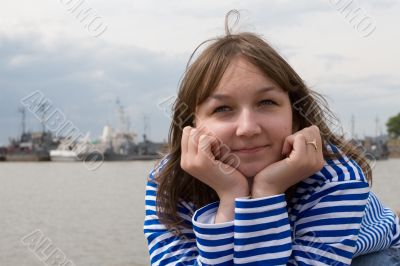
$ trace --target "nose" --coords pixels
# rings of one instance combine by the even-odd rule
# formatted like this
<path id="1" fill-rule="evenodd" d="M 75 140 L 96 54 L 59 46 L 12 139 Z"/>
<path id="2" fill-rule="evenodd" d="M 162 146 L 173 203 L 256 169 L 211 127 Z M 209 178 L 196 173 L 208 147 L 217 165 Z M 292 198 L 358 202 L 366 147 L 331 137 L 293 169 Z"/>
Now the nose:
<path id="1" fill-rule="evenodd" d="M 237 120 L 236 135 L 239 136 L 252 136 L 261 133 L 261 128 L 258 122 L 256 114 L 250 110 L 243 110 L 242 113 L 241 111 Z"/>

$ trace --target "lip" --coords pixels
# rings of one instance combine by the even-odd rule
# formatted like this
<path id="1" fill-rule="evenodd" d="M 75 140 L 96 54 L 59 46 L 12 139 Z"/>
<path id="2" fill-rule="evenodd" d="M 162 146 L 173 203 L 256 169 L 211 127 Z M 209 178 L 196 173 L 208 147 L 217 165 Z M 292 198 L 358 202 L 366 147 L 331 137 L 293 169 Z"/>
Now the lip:
<path id="1" fill-rule="evenodd" d="M 264 149 L 270 145 L 264 145 L 262 146 L 249 147 L 247 148 L 248 147 L 233 150 L 233 152 L 243 154 L 253 154 L 263 150 Z"/>

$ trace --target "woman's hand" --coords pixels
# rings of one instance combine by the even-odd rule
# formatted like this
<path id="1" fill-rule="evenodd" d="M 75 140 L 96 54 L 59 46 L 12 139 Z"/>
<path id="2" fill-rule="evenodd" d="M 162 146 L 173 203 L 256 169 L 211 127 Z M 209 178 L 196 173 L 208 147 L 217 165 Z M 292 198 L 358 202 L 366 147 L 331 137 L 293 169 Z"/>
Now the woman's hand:
<path id="1" fill-rule="evenodd" d="M 214 189 L 220 198 L 227 197 L 235 197 L 248 196 L 249 190 L 246 178 L 239 172 L 231 166 L 216 159 L 216 156 L 219 156 L 219 144 L 217 139 L 209 134 L 202 133 L 198 129 L 188 126 L 183 129 L 181 145 L 182 149 L 181 158 L 181 168 L 196 178 Z"/>
<path id="2" fill-rule="evenodd" d="M 252 189 L 252 194 L 253 198 L 270 196 L 284 193 L 291 186 L 303 180 L 321 169 L 324 164 L 324 160 L 322 152 L 322 145 L 320 133 L 318 127 L 314 125 L 303 129 L 287 137 L 284 142 L 282 150 L 282 155 L 288 155 L 285 159 L 272 164 L 266 167 L 255 176 Z M 316 146 L 313 144 L 315 139 Z"/>
<path id="3" fill-rule="evenodd" d="M 183 133 L 181 143 L 181 168 L 191 175 L 209 186 L 216 191 L 220 199 L 220 206 L 217 213 L 216 222 L 224 222 L 233 220 L 234 208 L 234 200 L 238 197 L 244 197 L 249 195 L 249 187 L 247 179 L 238 171 L 233 166 L 216 159 L 221 156 L 219 140 L 209 134 L 202 133 L 198 129 L 188 126 L 183 129 Z"/>

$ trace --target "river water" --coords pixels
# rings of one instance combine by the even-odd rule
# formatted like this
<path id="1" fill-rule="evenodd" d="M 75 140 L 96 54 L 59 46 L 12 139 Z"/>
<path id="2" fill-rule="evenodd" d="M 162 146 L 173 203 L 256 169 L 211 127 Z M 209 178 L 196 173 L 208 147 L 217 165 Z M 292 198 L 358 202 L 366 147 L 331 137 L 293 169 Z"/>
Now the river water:
<path id="1" fill-rule="evenodd" d="M 65 266 L 108 266 L 149 265 L 146 243 L 142 230 L 144 215 L 144 194 L 146 178 L 155 162 L 107 162 L 95 170 L 90 171 L 81 163 L 58 163 L 54 162 L 32 163 L 0 162 L 0 266 L 26 266 L 61 265 L 54 261 L 65 261 Z M 374 178 L 373 189 L 387 206 L 400 209 L 400 159 L 391 159 L 378 162 L 373 169 Z"/>

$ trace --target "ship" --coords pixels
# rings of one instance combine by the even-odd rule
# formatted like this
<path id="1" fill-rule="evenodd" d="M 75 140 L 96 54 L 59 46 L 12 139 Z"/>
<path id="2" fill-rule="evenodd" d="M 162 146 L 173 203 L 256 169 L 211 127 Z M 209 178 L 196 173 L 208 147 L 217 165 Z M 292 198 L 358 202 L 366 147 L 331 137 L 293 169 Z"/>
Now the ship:
<path id="1" fill-rule="evenodd" d="M 129 118 L 125 113 L 125 109 L 117 98 L 117 108 L 119 120 L 119 125 L 115 130 L 111 125 L 107 124 L 103 129 L 102 134 L 99 139 L 90 140 L 89 133 L 81 140 L 72 141 L 68 139 L 61 139 L 59 146 L 55 149 L 50 151 L 50 156 L 52 161 L 74 161 L 87 160 L 89 156 L 91 160 L 118 161 L 143 160 L 154 160 L 162 157 L 162 153 L 165 149 L 166 144 L 149 140 L 146 133 L 143 134 L 143 140 L 139 142 L 137 140 L 137 134 L 129 129 Z M 145 124 L 145 133 L 148 127 L 146 120 L 144 123 Z"/>
<path id="2" fill-rule="evenodd" d="M 10 139 L 10 145 L 6 147 L 5 156 L 5 161 L 50 161 L 50 155 L 49 153 L 50 149 L 55 148 L 58 144 L 58 140 L 53 138 L 51 132 L 23 132 L 19 139 Z"/>
<path id="3" fill-rule="evenodd" d="M 390 153 L 387 144 L 388 140 L 388 136 L 381 135 L 383 136 L 373 137 L 365 137 L 362 143 L 363 146 L 367 155 L 368 155 L 369 159 L 382 160 L 388 159 Z"/>
<path id="4" fill-rule="evenodd" d="M 77 154 L 69 145 L 60 144 L 57 148 L 58 149 L 50 150 L 50 157 L 51 161 L 79 161 Z"/>
<path id="5" fill-rule="evenodd" d="M 144 117 L 144 129 L 143 140 L 139 142 L 137 140 L 137 134 L 130 130 L 130 120 L 128 116 L 125 112 L 125 108 L 121 103 L 119 99 L 116 100 L 118 118 L 119 122 L 117 129 L 115 131 L 110 125 L 106 125 L 103 129 L 102 135 L 97 145 L 98 150 L 103 151 L 105 161 L 117 161 L 140 160 L 153 160 L 161 158 L 165 143 L 159 143 L 151 141 L 147 138 L 148 125 L 147 117 Z"/>
<path id="6" fill-rule="evenodd" d="M 104 127 L 103 132 L 101 139 L 94 144 L 97 149 L 103 152 L 105 161 L 117 161 L 140 160 L 153 160 L 161 158 L 165 143 L 159 143 L 151 141 L 147 139 L 146 134 L 143 134 L 143 141 L 139 142 L 136 141 L 137 134 L 133 132 L 122 132 L 118 131 L 116 132 L 108 125 Z"/>
<path id="7" fill-rule="evenodd" d="M 5 154 L 4 158 L 8 161 L 50 161 L 50 156 L 49 151 L 57 147 L 59 143 L 58 139 L 54 137 L 50 131 L 45 131 L 44 120 L 42 118 L 42 131 L 36 132 L 25 132 L 25 124 L 26 112 L 24 107 L 18 109 L 22 116 L 22 132 L 19 138 L 11 138 L 9 146 L 5 147 Z M 44 109 L 46 105 L 41 105 L 39 109 Z"/>
<path id="8" fill-rule="evenodd" d="M 89 133 L 88 133 L 83 140 L 74 140 L 68 137 L 60 139 L 60 142 L 56 149 L 54 149 L 50 150 L 50 155 L 51 161 L 82 161 L 85 157 L 85 156 L 88 152 L 89 148 L 87 146 L 87 141 Z"/>

